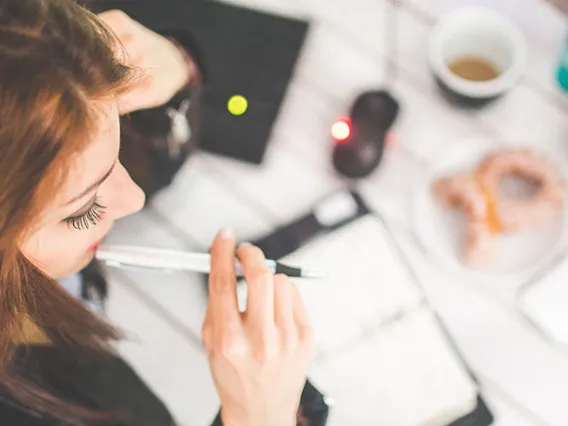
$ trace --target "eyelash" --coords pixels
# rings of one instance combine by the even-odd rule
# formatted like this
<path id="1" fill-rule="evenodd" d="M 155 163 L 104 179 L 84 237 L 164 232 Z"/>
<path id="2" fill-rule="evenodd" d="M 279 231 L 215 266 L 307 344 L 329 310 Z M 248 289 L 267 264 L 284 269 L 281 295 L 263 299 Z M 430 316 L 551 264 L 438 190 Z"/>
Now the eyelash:
<path id="1" fill-rule="evenodd" d="M 89 208 L 86 212 L 80 215 L 72 217 L 65 219 L 65 221 L 69 227 L 78 230 L 84 230 L 89 229 L 91 225 L 94 226 L 99 223 L 103 216 L 105 212 L 106 207 L 100 204 L 96 198 L 94 202 Z"/>

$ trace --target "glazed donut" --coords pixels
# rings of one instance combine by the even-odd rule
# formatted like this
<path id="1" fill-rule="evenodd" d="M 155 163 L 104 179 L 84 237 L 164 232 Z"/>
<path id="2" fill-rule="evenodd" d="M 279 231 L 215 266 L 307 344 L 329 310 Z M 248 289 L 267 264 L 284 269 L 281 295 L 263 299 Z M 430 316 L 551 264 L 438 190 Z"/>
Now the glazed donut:
<path id="1" fill-rule="evenodd" d="M 450 177 L 445 177 L 435 181 L 433 188 L 435 195 L 448 207 L 461 209 L 466 217 L 466 235 L 463 253 L 463 259 L 466 264 L 473 267 L 481 266 L 489 261 L 494 252 L 496 245 L 496 234 L 501 230 L 491 207 L 493 203 L 488 194 L 482 191 L 473 174 L 469 173 Z"/>
<path id="2" fill-rule="evenodd" d="M 474 218 L 467 221 L 466 230 L 466 238 L 463 253 L 463 259 L 466 264 L 472 267 L 480 267 L 488 263 L 492 258 L 497 246 L 497 239 L 495 233 L 484 219 L 478 218 Z"/>
<path id="3" fill-rule="evenodd" d="M 466 239 L 463 251 L 463 261 L 470 266 L 480 266 L 488 262 L 495 250 L 498 234 L 542 225 L 560 211 L 563 206 L 565 194 L 565 183 L 560 171 L 547 161 L 529 149 L 509 148 L 492 153 L 486 156 L 475 170 L 465 174 L 439 178 L 433 184 L 433 193 L 446 206 L 459 209 L 466 215 Z M 535 183 L 538 187 L 531 198 L 514 198 L 504 194 L 501 188 L 501 181 L 507 175 L 520 177 Z"/>
<path id="4" fill-rule="evenodd" d="M 486 208 L 485 198 L 482 196 L 470 173 L 449 177 L 442 177 L 434 182 L 433 190 L 435 194 L 443 203 L 449 207 L 462 209 L 468 216 L 480 218 L 484 217 Z"/>
<path id="5" fill-rule="evenodd" d="M 480 165 L 476 173 L 480 183 L 483 187 L 492 192 L 496 201 L 498 214 L 502 230 L 515 230 L 538 226 L 546 222 L 562 208 L 565 194 L 565 183 L 560 172 L 546 160 L 529 149 L 507 149 L 487 156 Z M 513 198 L 506 195 L 500 189 L 500 183 L 505 175 L 517 176 L 534 182 L 538 187 L 531 198 Z"/>

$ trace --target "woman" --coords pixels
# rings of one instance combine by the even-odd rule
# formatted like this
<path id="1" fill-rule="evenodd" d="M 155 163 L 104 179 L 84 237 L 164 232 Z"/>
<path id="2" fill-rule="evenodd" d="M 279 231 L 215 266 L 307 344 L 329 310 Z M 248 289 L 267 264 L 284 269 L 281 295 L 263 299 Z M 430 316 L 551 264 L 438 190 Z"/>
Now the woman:
<path id="1" fill-rule="evenodd" d="M 173 420 L 161 402 L 112 351 L 111 344 L 120 337 L 118 332 L 64 289 L 57 280 L 70 277 L 91 263 L 97 245 L 117 220 L 142 208 L 145 195 L 118 160 L 120 140 L 119 113 L 158 105 L 187 85 L 188 65 L 176 45 L 115 11 L 99 18 L 70 0 L 14 0 L 0 3 L 0 217 L 0 425 L 6 426 L 101 425 L 172 426 Z M 305 310 L 295 286 L 285 276 L 272 276 L 265 267 L 263 254 L 251 245 L 235 248 L 235 237 L 229 229 L 221 231 L 212 246 L 212 269 L 207 313 L 202 335 L 221 404 L 221 417 L 226 426 L 294 426 L 305 377 L 312 337 Z M 122 64 L 114 49 L 118 43 L 104 22 L 122 37 L 125 47 L 135 39 L 144 41 L 130 46 L 152 46 L 151 50 L 129 51 L 132 61 L 144 64 L 142 76 L 134 73 L 135 68 Z M 249 291 L 246 315 L 238 313 L 233 262 L 235 253 L 244 265 Z"/>

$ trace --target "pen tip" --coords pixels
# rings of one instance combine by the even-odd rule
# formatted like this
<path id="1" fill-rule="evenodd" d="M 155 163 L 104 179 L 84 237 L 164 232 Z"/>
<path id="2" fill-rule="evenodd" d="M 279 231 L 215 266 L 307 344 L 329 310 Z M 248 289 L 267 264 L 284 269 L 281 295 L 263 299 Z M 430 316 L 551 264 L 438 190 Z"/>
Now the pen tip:
<path id="1" fill-rule="evenodd" d="M 302 268 L 301 273 L 302 277 L 307 278 L 315 279 L 319 279 L 326 278 L 328 274 L 322 271 L 313 269 L 306 268 Z"/>

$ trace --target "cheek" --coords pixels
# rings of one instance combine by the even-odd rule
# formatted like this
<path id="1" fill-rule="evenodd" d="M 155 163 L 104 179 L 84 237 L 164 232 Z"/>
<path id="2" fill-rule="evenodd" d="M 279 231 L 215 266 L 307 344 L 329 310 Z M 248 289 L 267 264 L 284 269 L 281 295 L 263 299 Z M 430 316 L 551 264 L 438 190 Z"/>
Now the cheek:
<path id="1" fill-rule="evenodd" d="M 107 208 L 106 213 L 98 224 L 86 230 L 71 230 L 64 223 L 52 224 L 41 229 L 26 240 L 21 246 L 22 253 L 37 267 L 52 278 L 62 278 L 77 272 L 87 265 L 92 259 L 94 254 L 89 249 L 94 243 L 102 239 L 109 231 L 115 220 L 138 211 L 144 206 L 145 196 L 143 192 L 131 179 L 129 175 L 122 165 L 117 165 L 117 168 L 104 186 L 100 188 L 99 193 L 102 202 Z"/>
<path id="2" fill-rule="evenodd" d="M 48 229 L 43 229 L 30 236 L 21 247 L 22 252 L 26 258 L 47 275 L 55 279 L 70 275 L 82 269 L 90 260 L 91 256 L 86 249 L 94 241 L 90 231 L 73 231 L 68 229 L 64 223 L 59 225 L 54 225 Z"/>

